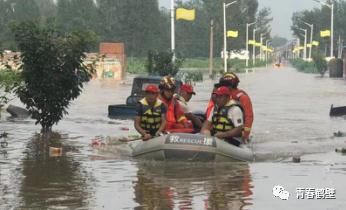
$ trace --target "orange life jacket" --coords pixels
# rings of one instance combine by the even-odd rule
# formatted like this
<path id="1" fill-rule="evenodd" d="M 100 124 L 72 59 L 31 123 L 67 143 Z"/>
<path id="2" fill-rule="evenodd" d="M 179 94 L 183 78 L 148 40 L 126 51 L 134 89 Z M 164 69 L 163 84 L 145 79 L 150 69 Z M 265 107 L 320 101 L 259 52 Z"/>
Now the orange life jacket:
<path id="1" fill-rule="evenodd" d="M 206 119 L 208 119 L 215 104 L 214 103 L 212 100 L 210 100 L 207 107 L 205 114 Z"/>
<path id="2" fill-rule="evenodd" d="M 179 104 L 177 101 L 177 99 L 173 98 L 169 101 L 161 96 L 160 95 L 160 100 L 165 104 L 167 108 L 166 117 L 166 124 L 165 131 L 175 131 L 180 128 L 182 132 L 187 133 L 193 132 L 193 125 L 189 126 L 189 129 L 186 130 L 184 124 L 187 124 L 188 122 L 187 118 L 186 118 L 184 113 Z"/>
<path id="3" fill-rule="evenodd" d="M 250 134 L 254 118 L 254 116 L 252 104 L 251 100 L 247 93 L 243 90 L 239 89 L 236 89 L 231 91 L 231 98 L 239 102 L 242 107 L 244 111 L 244 122 L 243 137 L 244 139 L 248 139 Z"/>

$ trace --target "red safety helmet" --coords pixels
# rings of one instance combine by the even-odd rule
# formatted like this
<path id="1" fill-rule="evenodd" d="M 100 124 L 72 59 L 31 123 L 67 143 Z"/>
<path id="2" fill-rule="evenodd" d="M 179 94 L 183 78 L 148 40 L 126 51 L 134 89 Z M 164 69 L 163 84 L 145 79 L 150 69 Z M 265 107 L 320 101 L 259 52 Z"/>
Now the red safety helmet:
<path id="1" fill-rule="evenodd" d="M 180 90 L 183 90 L 190 94 L 196 95 L 194 94 L 196 94 L 193 89 L 193 86 L 188 84 L 184 84 L 180 86 Z"/>
<path id="2" fill-rule="evenodd" d="M 228 87 L 223 86 L 218 88 L 217 88 L 215 92 L 213 93 L 216 94 L 218 96 L 224 96 L 222 95 L 230 96 L 230 92 L 228 88 Z"/>
<path id="3" fill-rule="evenodd" d="M 149 85 L 145 88 L 145 92 L 152 93 L 159 93 L 159 88 L 155 85 L 151 85 L 153 84 Z"/>

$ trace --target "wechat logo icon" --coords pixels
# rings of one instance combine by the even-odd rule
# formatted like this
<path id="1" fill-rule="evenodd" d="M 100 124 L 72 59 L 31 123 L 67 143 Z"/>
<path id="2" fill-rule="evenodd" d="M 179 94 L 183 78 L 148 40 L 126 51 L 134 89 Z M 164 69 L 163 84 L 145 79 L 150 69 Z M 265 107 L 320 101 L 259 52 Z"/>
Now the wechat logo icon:
<path id="1" fill-rule="evenodd" d="M 283 186 L 279 185 L 275 185 L 277 186 L 274 186 L 272 190 L 273 194 L 275 197 L 279 197 L 282 200 L 288 200 L 289 196 L 289 192 L 285 190 Z"/>

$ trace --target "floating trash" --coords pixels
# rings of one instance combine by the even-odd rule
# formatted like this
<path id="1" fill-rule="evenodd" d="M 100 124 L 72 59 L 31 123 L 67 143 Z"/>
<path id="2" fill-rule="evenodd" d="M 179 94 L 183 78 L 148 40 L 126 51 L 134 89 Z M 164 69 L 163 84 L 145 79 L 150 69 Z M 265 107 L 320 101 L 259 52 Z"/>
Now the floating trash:
<path id="1" fill-rule="evenodd" d="M 334 132 L 334 137 L 342 137 L 346 136 L 346 133 L 339 131 L 338 132 Z"/>
<path id="2" fill-rule="evenodd" d="M 1 148 L 5 148 L 8 147 L 8 142 L 4 141 L 0 142 L 0 144 Z"/>
<path id="3" fill-rule="evenodd" d="M 299 156 L 293 156 L 292 159 L 293 162 L 296 163 L 300 163 L 301 161 L 301 157 Z"/>
<path id="4" fill-rule="evenodd" d="M 4 132 L 0 134 L 0 138 L 7 138 L 8 137 L 8 133 L 6 132 Z"/>
<path id="5" fill-rule="evenodd" d="M 105 144 L 103 140 L 105 138 L 101 137 L 96 137 L 93 139 L 91 139 L 91 145 L 92 147 L 96 147 L 105 146 Z"/>
<path id="6" fill-rule="evenodd" d="M 336 148 L 335 151 L 336 152 L 343 153 L 341 154 L 346 154 L 346 148 L 342 148 L 340 149 Z"/>
<path id="7" fill-rule="evenodd" d="M 52 157 L 58 157 L 62 156 L 62 148 L 54 147 L 49 147 L 49 156 Z"/>

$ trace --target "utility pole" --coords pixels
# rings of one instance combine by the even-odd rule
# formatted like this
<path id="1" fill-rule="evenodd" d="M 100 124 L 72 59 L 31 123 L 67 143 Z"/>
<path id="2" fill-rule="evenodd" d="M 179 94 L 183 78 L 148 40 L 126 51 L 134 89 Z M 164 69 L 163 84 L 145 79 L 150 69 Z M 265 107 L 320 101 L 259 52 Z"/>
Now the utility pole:
<path id="1" fill-rule="evenodd" d="M 174 15 L 175 9 L 174 0 L 171 0 L 171 5 L 169 6 L 171 6 L 170 10 L 171 16 L 171 48 L 173 55 L 173 56 L 172 60 L 175 61 L 175 13 Z"/>
<path id="2" fill-rule="evenodd" d="M 249 34 L 249 28 L 248 30 L 249 26 L 250 26 L 256 23 L 257 22 L 252 22 L 254 23 L 247 23 L 246 26 L 246 54 L 247 52 L 246 61 L 246 73 L 248 73 L 248 62 L 250 57 L 249 46 L 248 48 L 249 42 L 248 44 Z"/>
<path id="3" fill-rule="evenodd" d="M 253 38 L 254 42 L 253 47 L 253 51 L 252 62 L 253 68 L 254 68 L 256 60 L 256 50 L 255 46 L 256 42 L 256 31 L 260 28 L 256 28 L 254 29 L 253 30 Z"/>
<path id="4" fill-rule="evenodd" d="M 213 77 L 213 20 L 211 20 L 210 23 L 210 51 L 209 66 L 209 78 L 212 79 Z"/>
<path id="5" fill-rule="evenodd" d="M 238 1 L 233 1 L 227 4 L 224 1 L 223 4 L 223 30 L 224 46 L 223 50 L 224 62 L 224 72 L 227 72 L 227 56 L 226 58 L 227 50 L 227 41 L 226 37 L 227 33 L 226 28 L 226 8 L 233 4 L 237 2 Z"/>

